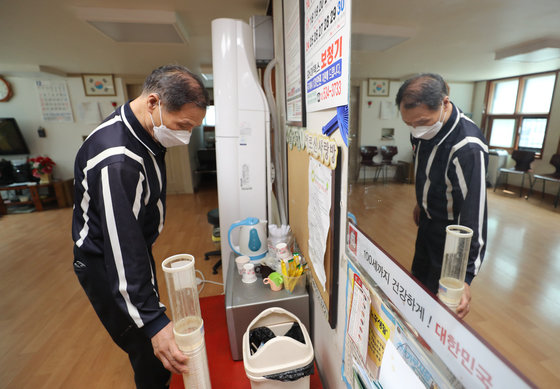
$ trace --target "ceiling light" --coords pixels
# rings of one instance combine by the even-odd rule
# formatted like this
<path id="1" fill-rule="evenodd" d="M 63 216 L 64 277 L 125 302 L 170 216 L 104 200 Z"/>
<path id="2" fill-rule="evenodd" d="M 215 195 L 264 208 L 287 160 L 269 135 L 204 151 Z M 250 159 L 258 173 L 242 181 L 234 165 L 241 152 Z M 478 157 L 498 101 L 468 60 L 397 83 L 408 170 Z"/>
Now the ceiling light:
<path id="1" fill-rule="evenodd" d="M 495 53 L 495 59 L 513 62 L 526 62 L 530 63 L 541 62 L 560 58 L 560 39 L 548 38 L 535 40 L 498 50 Z"/>
<path id="2" fill-rule="evenodd" d="M 92 8 L 74 7 L 77 16 L 111 39 L 117 42 L 136 43 L 184 43 L 188 42 L 188 34 L 184 25 L 179 16 L 176 12 L 156 10 L 117 9 L 101 8 Z"/>

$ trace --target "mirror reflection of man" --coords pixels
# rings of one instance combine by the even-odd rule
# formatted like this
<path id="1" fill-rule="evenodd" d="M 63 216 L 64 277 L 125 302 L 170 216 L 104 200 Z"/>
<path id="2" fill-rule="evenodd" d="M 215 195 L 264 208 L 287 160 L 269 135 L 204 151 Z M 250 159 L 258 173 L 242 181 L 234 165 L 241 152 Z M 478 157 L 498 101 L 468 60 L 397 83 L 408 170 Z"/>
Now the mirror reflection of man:
<path id="1" fill-rule="evenodd" d="M 487 229 L 487 209 L 485 176 L 488 163 L 488 150 L 487 143 L 480 129 L 450 101 L 448 86 L 441 76 L 427 73 L 418 75 L 404 82 L 397 93 L 396 102 L 403 120 L 410 130 L 415 162 L 415 182 L 417 203 L 413 212 L 413 218 L 418 227 L 418 231 L 412 268 L 412 274 L 432 292 L 437 293 L 442 264 L 447 225 L 458 224 L 471 228 L 473 232 L 468 261 L 464 292 L 456 312 L 461 319 L 470 311 L 470 285 L 480 268 L 485 254 Z"/>

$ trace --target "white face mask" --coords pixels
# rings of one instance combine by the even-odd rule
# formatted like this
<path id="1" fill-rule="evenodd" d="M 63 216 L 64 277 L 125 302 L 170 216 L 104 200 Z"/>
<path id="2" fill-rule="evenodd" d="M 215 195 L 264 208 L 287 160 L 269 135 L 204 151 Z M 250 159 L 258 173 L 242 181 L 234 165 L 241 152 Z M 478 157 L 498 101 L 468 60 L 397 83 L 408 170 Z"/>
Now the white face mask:
<path id="1" fill-rule="evenodd" d="M 161 145 L 165 147 L 169 147 L 185 145 L 189 144 L 191 135 L 191 132 L 184 130 L 172 130 L 168 128 L 164 125 L 162 120 L 161 105 L 158 99 L 158 103 L 160 115 L 160 126 L 156 126 L 153 120 L 153 117 L 151 113 L 150 114 L 153 126 L 154 136 Z"/>
<path id="2" fill-rule="evenodd" d="M 415 127 L 411 126 L 408 126 L 411 133 L 413 137 L 428 140 L 432 139 L 435 135 L 439 132 L 443 125 L 443 118 L 445 117 L 443 109 L 443 101 L 440 116 L 437 122 L 432 125 L 428 126 L 419 126 Z"/>

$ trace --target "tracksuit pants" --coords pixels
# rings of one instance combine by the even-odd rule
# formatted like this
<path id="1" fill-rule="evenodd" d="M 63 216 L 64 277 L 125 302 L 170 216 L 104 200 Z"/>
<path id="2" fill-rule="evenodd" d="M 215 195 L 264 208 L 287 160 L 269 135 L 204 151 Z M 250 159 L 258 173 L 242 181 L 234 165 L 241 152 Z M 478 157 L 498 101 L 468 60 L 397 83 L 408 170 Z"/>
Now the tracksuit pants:
<path id="1" fill-rule="evenodd" d="M 87 257 L 82 254 L 75 247 L 74 252 L 74 270 L 95 311 L 106 329 L 115 343 L 128 354 L 134 373 L 135 384 L 138 389 L 158 389 L 167 388 L 172 374 L 164 368 L 160 360 L 155 356 L 151 341 L 131 320 L 118 306 L 112 294 L 105 267 L 103 257 Z"/>
<path id="2" fill-rule="evenodd" d="M 423 209 L 420 214 L 414 257 L 412 265 L 412 274 L 433 293 L 437 295 L 441 273 L 446 234 L 446 226 L 454 223 L 451 221 L 438 221 L 429 219 Z"/>

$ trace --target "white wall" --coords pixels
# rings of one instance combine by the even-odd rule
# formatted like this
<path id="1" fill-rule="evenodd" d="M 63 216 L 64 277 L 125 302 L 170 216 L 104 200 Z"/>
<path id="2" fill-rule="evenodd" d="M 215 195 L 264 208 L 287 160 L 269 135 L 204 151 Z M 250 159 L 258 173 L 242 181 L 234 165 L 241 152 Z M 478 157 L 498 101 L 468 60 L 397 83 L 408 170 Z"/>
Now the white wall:
<path id="1" fill-rule="evenodd" d="M 479 81 L 474 84 L 474 90 L 472 98 L 472 111 L 473 115 L 472 119 L 485 133 L 484 128 L 480 127 L 482 120 L 482 116 L 485 111 L 484 100 L 486 91 L 486 87 L 487 81 Z"/>
<path id="2" fill-rule="evenodd" d="M 53 159 L 56 164 L 53 173 L 54 178 L 61 179 L 68 179 L 73 178 L 73 167 L 75 155 L 82 142 L 82 136 L 87 136 L 98 124 L 80 121 L 77 109 L 82 102 L 99 102 L 103 119 L 114 110 L 110 102 L 115 102 L 119 105 L 124 103 L 122 84 L 120 78 L 115 79 L 117 95 L 106 97 L 93 97 L 85 96 L 81 77 L 53 78 L 49 80 L 54 81 L 64 80 L 66 82 L 74 117 L 74 123 L 64 122 L 43 121 L 40 108 L 38 92 L 35 84 L 35 80 L 48 80 L 47 78 L 4 77 L 13 85 L 14 97 L 8 102 L 0 103 L 0 117 L 14 117 L 19 125 L 32 156 L 45 155 Z M 40 138 L 36 132 L 40 125 L 46 129 L 46 138 Z"/>

